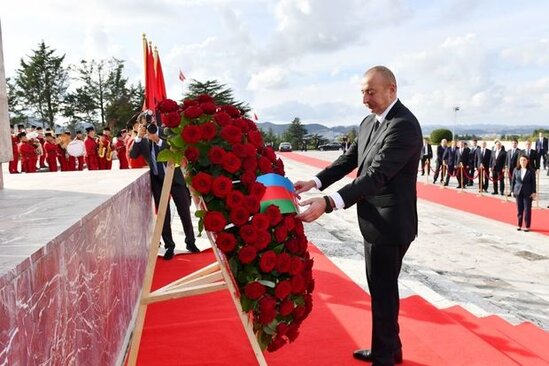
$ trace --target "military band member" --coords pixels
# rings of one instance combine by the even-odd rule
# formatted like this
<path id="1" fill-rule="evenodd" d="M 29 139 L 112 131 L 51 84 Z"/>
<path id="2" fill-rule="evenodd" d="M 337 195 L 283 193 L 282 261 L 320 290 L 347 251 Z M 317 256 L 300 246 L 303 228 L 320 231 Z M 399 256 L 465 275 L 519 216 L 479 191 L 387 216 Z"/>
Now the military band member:
<path id="1" fill-rule="evenodd" d="M 15 133 L 15 128 L 14 126 L 10 126 L 11 134 L 11 138 L 12 148 L 13 158 L 9 163 L 9 173 L 12 174 L 18 174 L 19 172 L 18 168 L 19 158 L 19 151 L 18 149 L 19 139 L 16 132 Z"/>
<path id="2" fill-rule="evenodd" d="M 111 132 L 109 127 L 105 127 L 103 130 L 103 134 L 100 138 L 98 154 L 99 162 L 99 170 L 110 170 L 112 166 L 112 150 L 113 148 L 112 143 L 112 139 L 110 133 Z"/>
<path id="3" fill-rule="evenodd" d="M 77 156 L 73 156 L 69 154 L 68 158 L 68 162 L 69 170 L 73 171 L 78 170 L 80 171 L 83 170 L 84 164 L 84 155 Z M 83 138 L 82 135 L 82 131 L 78 130 L 75 137 L 72 141 L 71 143 L 72 145 L 75 141 L 77 142 L 81 142 L 83 146 L 84 144 Z"/>
<path id="4" fill-rule="evenodd" d="M 44 146 L 45 140 L 43 131 L 42 127 L 38 127 L 37 126 L 36 131 L 38 134 L 37 139 L 40 143 L 42 151 L 42 153 L 39 158 L 39 164 L 40 168 L 44 168 L 46 167 L 45 160 L 46 156 L 43 150 L 44 150 Z"/>
<path id="5" fill-rule="evenodd" d="M 116 151 L 120 166 L 118 167 L 121 169 L 128 169 L 129 167 L 128 161 L 126 153 L 126 149 L 125 138 L 127 133 L 126 129 L 122 129 L 117 135 L 117 140 L 115 146 Z"/>
<path id="6" fill-rule="evenodd" d="M 51 133 L 45 133 L 44 151 L 44 155 L 50 172 L 57 172 L 57 155 L 58 147 L 55 143 L 55 139 Z"/>
<path id="7" fill-rule="evenodd" d="M 19 135 L 20 142 L 18 147 L 22 162 L 22 171 L 28 173 L 32 173 L 36 172 L 36 166 L 38 158 L 36 147 L 31 142 L 27 137 L 25 132 L 20 132 Z"/>
<path id="8" fill-rule="evenodd" d="M 95 131 L 93 127 L 86 128 L 87 136 L 84 141 L 85 147 L 85 156 L 86 164 L 89 170 L 99 170 L 98 151 L 98 147 L 95 138 Z"/>

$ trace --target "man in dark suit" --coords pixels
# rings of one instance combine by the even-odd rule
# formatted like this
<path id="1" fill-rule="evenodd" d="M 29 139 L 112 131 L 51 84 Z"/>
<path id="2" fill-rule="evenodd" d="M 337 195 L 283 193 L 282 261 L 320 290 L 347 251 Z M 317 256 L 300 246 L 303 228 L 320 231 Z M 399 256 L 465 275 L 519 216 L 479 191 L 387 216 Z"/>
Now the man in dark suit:
<path id="1" fill-rule="evenodd" d="M 547 166 L 547 154 L 549 150 L 549 142 L 547 138 L 543 136 L 543 132 L 539 132 L 539 136 L 537 140 L 536 141 L 535 148 L 538 156 L 537 157 L 538 160 L 536 165 L 540 167 L 543 166 L 545 170 Z M 543 158 L 543 165 L 541 165 L 541 158 Z"/>
<path id="2" fill-rule="evenodd" d="M 436 183 L 443 164 L 443 157 L 444 153 L 448 147 L 447 145 L 447 141 L 446 139 L 442 139 L 440 143 L 437 147 L 437 157 L 435 170 L 434 175 L 433 184 L 435 184 Z M 440 178 L 441 178 L 441 182 L 444 181 L 444 171 L 443 171 Z"/>
<path id="3" fill-rule="evenodd" d="M 444 181 L 444 186 L 448 186 L 451 175 L 452 177 L 456 173 L 457 155 L 457 149 L 455 140 L 451 142 L 451 146 L 446 149 L 443 155 L 443 160 L 445 165 L 447 169 L 445 183 Z"/>
<path id="4" fill-rule="evenodd" d="M 467 145 L 464 141 L 460 141 L 460 147 L 456 154 L 457 168 L 456 175 L 458 182 L 458 188 L 463 188 L 467 185 L 468 179 L 466 175 L 469 167 L 468 168 L 469 160 L 470 150 Z"/>
<path id="5" fill-rule="evenodd" d="M 477 138 L 472 140 L 472 145 L 470 148 L 468 166 L 468 174 L 470 177 L 474 177 L 476 167 L 475 162 L 476 157 L 480 148 L 478 144 Z M 468 179 L 467 184 L 468 186 L 472 186 L 474 183 L 474 179 Z"/>
<path id="6" fill-rule="evenodd" d="M 422 177 L 425 173 L 425 167 L 427 164 L 427 168 L 428 176 L 430 173 L 430 162 L 433 156 L 432 148 L 427 138 L 424 138 L 421 156 L 421 165 Z"/>
<path id="7" fill-rule="evenodd" d="M 398 324 L 399 302 L 398 280 L 403 258 L 410 244 L 416 237 L 418 224 L 416 204 L 417 198 L 416 190 L 417 168 L 421 156 L 422 134 L 420 126 L 416 118 L 397 98 L 396 78 L 387 67 L 377 66 L 367 70 L 362 80 L 363 103 L 373 112 L 361 122 L 359 134 L 349 150 L 311 180 L 295 182 L 297 194 L 310 190 L 314 187 L 323 190 L 358 167 L 357 178 L 336 192 L 328 196 L 314 198 L 303 201 L 300 205 L 309 207 L 297 217 L 308 223 L 335 209 L 349 208 L 356 203 L 360 230 L 364 238 L 367 279 L 371 297 L 373 324 L 371 350 L 356 350 L 353 355 L 356 359 L 371 362 L 376 366 L 392 365 L 402 362 L 402 351 Z"/>
<path id="8" fill-rule="evenodd" d="M 506 155 L 505 150 L 500 141 L 496 140 L 494 149 L 491 154 L 490 165 L 490 169 L 492 172 L 493 190 L 492 194 L 497 196 L 498 192 L 498 185 L 499 187 L 499 192 L 502 196 L 504 194 L 505 184 L 504 170 L 506 159 Z"/>
<path id="9" fill-rule="evenodd" d="M 481 189 L 485 192 L 487 192 L 489 180 L 490 165 L 490 161 L 492 150 L 487 148 L 487 142 L 483 141 L 475 156 L 475 166 L 478 172 L 479 178 L 479 188 L 481 183 L 482 183 Z"/>
<path id="10" fill-rule="evenodd" d="M 130 156 L 133 160 L 142 155 L 148 163 L 150 168 L 151 187 L 155 205 L 158 210 L 165 173 L 165 164 L 157 162 L 156 158 L 162 150 L 168 148 L 168 144 L 158 136 L 158 128 L 155 124 L 151 123 L 147 126 L 143 125 L 139 127 L 138 134 L 130 151 Z M 185 234 L 186 247 L 189 252 L 195 253 L 201 251 L 196 247 L 194 233 L 189 206 L 190 208 L 191 201 L 190 194 L 180 169 L 176 167 L 171 188 L 171 196 L 174 202 L 181 220 Z M 175 243 L 172 236 L 171 223 L 171 213 L 169 203 L 167 209 L 163 226 L 162 237 L 166 251 L 164 255 L 164 259 L 170 260 L 174 255 Z"/>
<path id="11" fill-rule="evenodd" d="M 510 186 L 514 170 L 517 168 L 518 160 L 519 156 L 521 155 L 521 151 L 518 147 L 518 140 L 514 139 L 513 141 L 512 139 L 512 147 L 507 151 L 506 162 L 507 171 L 509 182 Z M 510 192 L 506 195 L 509 197 L 511 196 L 511 192 Z"/>
<path id="12" fill-rule="evenodd" d="M 537 154 L 537 151 L 531 148 L 531 143 L 528 139 L 525 143 L 525 148 L 523 152 L 523 153 L 527 158 L 528 159 L 530 168 L 535 170 L 536 171 L 540 168 L 539 163 L 540 161 Z"/>

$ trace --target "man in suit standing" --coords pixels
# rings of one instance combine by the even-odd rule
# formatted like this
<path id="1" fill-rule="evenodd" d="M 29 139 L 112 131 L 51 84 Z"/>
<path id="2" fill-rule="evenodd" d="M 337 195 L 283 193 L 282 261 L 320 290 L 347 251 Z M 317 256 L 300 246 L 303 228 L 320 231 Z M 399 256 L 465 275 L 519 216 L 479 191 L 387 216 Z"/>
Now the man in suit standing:
<path id="1" fill-rule="evenodd" d="M 506 162 L 507 171 L 509 182 L 510 186 L 514 170 L 517 168 L 518 160 L 519 157 L 521 153 L 521 151 L 518 147 L 518 140 L 514 139 L 513 141 L 512 139 L 512 148 L 507 151 Z M 511 196 L 511 192 L 510 192 L 506 195 L 509 197 Z"/>
<path id="2" fill-rule="evenodd" d="M 540 168 L 539 163 L 540 162 L 539 158 L 537 154 L 537 151 L 531 148 L 531 143 L 528 139 L 525 143 L 525 148 L 523 152 L 523 153 L 526 157 L 528 160 L 530 168 L 535 170 L 536 171 Z"/>
<path id="3" fill-rule="evenodd" d="M 479 178 L 479 187 L 485 192 L 487 192 L 489 179 L 490 165 L 490 161 L 492 150 L 487 149 L 487 145 L 486 141 L 483 141 L 475 156 L 475 166 L 478 172 Z M 482 176 L 482 181 L 480 180 Z M 483 184 L 480 186 L 481 182 Z"/>
<path id="4" fill-rule="evenodd" d="M 457 141 L 453 140 L 450 147 L 446 149 L 443 156 L 443 160 L 447 168 L 446 177 L 444 184 L 444 186 L 448 186 L 451 175 L 452 177 L 456 173 L 457 155 L 457 151 L 456 142 Z"/>
<path id="5" fill-rule="evenodd" d="M 469 159 L 469 155 L 470 151 L 465 142 L 460 140 L 460 147 L 456 154 L 457 168 L 456 175 L 458 182 L 458 188 L 465 188 L 468 181 L 466 174 L 468 170 Z"/>
<path id="6" fill-rule="evenodd" d="M 547 166 L 547 155 L 549 148 L 549 142 L 547 138 L 543 136 L 543 132 L 539 132 L 539 136 L 537 140 L 536 141 L 535 148 L 538 156 L 537 157 L 538 161 L 537 162 L 537 166 L 539 167 L 543 166 L 545 170 Z M 541 158 L 543 158 L 543 165 L 541 165 Z"/>
<path id="7" fill-rule="evenodd" d="M 359 134 L 349 150 L 311 180 L 295 182 L 297 194 L 316 188 L 323 190 L 358 167 L 357 178 L 336 192 L 326 196 L 309 199 L 302 202 L 301 206 L 310 206 L 297 217 L 306 222 L 314 221 L 324 213 L 329 213 L 333 210 L 348 208 L 356 204 L 360 229 L 364 238 L 366 270 L 372 305 L 372 338 L 371 349 L 354 351 L 353 357 L 362 361 L 373 362 L 374 366 L 392 365 L 402 362 L 402 347 L 399 335 L 398 315 L 399 311 L 399 299 L 398 280 L 403 258 L 410 244 L 416 237 L 418 224 L 416 202 L 417 166 L 421 157 L 422 133 L 417 119 L 397 98 L 397 84 L 393 73 L 386 67 L 376 66 L 365 72 L 361 85 L 364 104 L 373 112 L 361 122 Z"/>
<path id="8" fill-rule="evenodd" d="M 155 159 L 162 150 L 168 148 L 167 143 L 158 136 L 158 128 L 155 124 L 151 123 L 147 126 L 141 125 L 130 151 L 130 156 L 135 159 L 142 155 L 148 163 L 150 168 L 151 187 L 156 209 L 159 205 L 165 173 L 165 165 Z M 170 193 L 176 207 L 182 223 L 185 234 L 186 247 L 189 252 L 195 253 L 201 251 L 196 247 L 194 233 L 189 206 L 191 202 L 190 194 L 180 169 L 175 169 Z M 174 258 L 175 243 L 172 236 L 171 223 L 171 213 L 169 203 L 167 209 L 163 226 L 162 237 L 166 251 L 163 258 L 167 260 Z"/>
<path id="9" fill-rule="evenodd" d="M 439 176 L 440 171 L 443 164 L 443 157 L 444 153 L 448 147 L 447 145 L 447 141 L 446 139 L 442 139 L 440 143 L 437 147 L 437 157 L 435 170 L 434 175 L 433 184 L 435 184 L 436 183 Z M 444 181 L 444 170 L 441 174 L 441 182 Z"/>
<path id="10" fill-rule="evenodd" d="M 499 192 L 502 196 L 504 194 L 505 184 L 505 179 L 503 170 L 505 165 L 506 157 L 505 149 L 504 148 L 499 140 L 495 140 L 495 147 L 491 155 L 490 164 L 490 168 L 492 172 L 493 188 L 493 195 L 498 195 L 498 185 L 499 187 Z"/>
<path id="11" fill-rule="evenodd" d="M 427 164 L 427 171 L 429 176 L 430 172 L 430 162 L 433 156 L 432 148 L 427 138 L 424 138 L 423 143 L 421 161 L 421 168 L 422 174 L 420 175 L 424 176 L 425 172 L 425 167 Z"/>
<path id="12" fill-rule="evenodd" d="M 470 177 L 474 177 L 476 167 L 475 162 L 476 157 L 480 148 L 478 145 L 478 143 L 477 139 L 473 139 L 471 148 L 470 148 L 468 165 L 469 169 L 468 170 L 468 174 Z M 467 185 L 471 187 L 474 183 L 474 179 L 468 179 Z"/>

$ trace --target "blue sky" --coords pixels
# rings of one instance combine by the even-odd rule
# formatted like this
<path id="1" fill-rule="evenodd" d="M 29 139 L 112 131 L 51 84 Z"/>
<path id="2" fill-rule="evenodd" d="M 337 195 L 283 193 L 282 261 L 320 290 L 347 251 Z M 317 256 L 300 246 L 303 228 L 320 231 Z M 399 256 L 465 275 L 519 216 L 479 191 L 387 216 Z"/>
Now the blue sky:
<path id="1" fill-rule="evenodd" d="M 66 55 L 67 65 L 83 58 L 108 58 L 113 56 L 126 60 L 127 73 L 134 82 L 143 78 L 141 37 L 143 32 L 159 48 L 169 96 L 178 99 L 187 86 L 176 78 L 180 68 L 189 79 L 216 79 L 231 87 L 239 99 L 249 102 L 263 122 L 287 123 L 297 116 L 305 123 L 322 123 L 330 126 L 357 124 L 369 111 L 361 104 L 360 85 L 361 74 L 370 66 L 382 64 L 394 69 L 399 85 L 398 96 L 416 115 L 422 124 L 454 123 L 453 107 L 459 105 L 458 124 L 501 123 L 510 125 L 535 124 L 549 126 L 549 0 L 520 1 L 464 0 L 419 1 L 379 0 L 240 0 L 234 1 L 212 0 L 120 0 L 79 2 L 66 0 L 42 1 L 18 0 L 1 5 L 1 16 L 6 74 L 13 76 L 21 58 L 42 41 Z"/>

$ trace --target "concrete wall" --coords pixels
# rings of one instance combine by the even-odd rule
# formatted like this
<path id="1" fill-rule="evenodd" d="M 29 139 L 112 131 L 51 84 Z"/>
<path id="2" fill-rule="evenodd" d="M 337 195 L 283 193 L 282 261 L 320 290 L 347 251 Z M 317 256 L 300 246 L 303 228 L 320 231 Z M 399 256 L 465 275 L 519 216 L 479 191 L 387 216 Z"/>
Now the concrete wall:
<path id="1" fill-rule="evenodd" d="M 2 36 L 1 27 L 1 22 L 0 25 L 0 165 L 13 159 L 13 155 L 11 145 L 11 139 L 9 125 L 9 120 L 7 102 L 7 97 L 5 75 L 3 56 Z M 0 189 L 3 189 L 3 180 L 2 171 L 0 168 Z"/>

